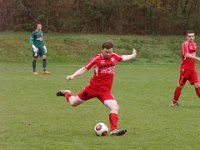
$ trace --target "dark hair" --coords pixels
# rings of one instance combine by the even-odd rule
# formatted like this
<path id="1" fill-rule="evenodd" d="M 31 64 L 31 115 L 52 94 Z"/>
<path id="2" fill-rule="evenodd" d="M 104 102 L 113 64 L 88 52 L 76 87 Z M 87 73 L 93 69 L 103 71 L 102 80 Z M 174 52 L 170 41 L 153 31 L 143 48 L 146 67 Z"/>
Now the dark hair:
<path id="1" fill-rule="evenodd" d="M 106 48 L 107 49 L 113 48 L 113 43 L 111 41 L 107 41 L 102 44 L 102 49 Z"/>
<path id="2" fill-rule="evenodd" d="M 196 33 L 192 30 L 187 30 L 186 32 L 186 36 L 190 33 Z"/>

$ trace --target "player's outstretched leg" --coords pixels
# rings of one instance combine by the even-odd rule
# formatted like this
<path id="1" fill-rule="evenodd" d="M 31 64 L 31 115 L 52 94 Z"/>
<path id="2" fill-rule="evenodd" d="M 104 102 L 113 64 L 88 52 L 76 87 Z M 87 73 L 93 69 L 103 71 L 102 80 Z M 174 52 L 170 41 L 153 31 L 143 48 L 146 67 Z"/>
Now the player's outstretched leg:
<path id="1" fill-rule="evenodd" d="M 70 105 L 74 107 L 82 103 L 83 102 L 78 96 L 74 96 L 74 94 L 72 94 L 70 90 L 61 90 L 57 92 L 56 95 L 58 96 L 62 96 L 66 98 L 66 101 L 70 103 Z"/>
<path id="2" fill-rule="evenodd" d="M 68 93 L 70 96 L 71 92 L 70 90 L 61 90 L 57 92 L 56 95 L 59 96 L 64 96 L 65 98 L 65 93 Z"/>

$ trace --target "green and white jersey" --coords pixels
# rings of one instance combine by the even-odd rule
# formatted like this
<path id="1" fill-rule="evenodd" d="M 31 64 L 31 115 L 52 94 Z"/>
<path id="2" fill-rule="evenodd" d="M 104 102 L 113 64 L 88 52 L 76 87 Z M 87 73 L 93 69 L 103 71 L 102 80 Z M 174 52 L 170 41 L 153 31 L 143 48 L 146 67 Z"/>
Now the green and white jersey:
<path id="1" fill-rule="evenodd" d="M 44 46 L 43 32 L 42 31 L 38 31 L 37 29 L 34 31 L 33 31 L 29 41 L 30 44 L 34 45 L 38 48 L 40 48 Z"/>

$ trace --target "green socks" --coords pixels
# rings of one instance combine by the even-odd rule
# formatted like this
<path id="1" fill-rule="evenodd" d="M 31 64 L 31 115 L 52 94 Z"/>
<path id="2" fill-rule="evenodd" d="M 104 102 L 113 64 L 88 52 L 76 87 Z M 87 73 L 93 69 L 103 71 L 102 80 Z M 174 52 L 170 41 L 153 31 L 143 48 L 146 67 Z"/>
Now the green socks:
<path id="1" fill-rule="evenodd" d="M 36 60 L 33 60 L 32 65 L 33 68 L 33 72 L 36 72 Z"/>
<path id="2" fill-rule="evenodd" d="M 42 63 L 44 71 L 46 71 L 46 58 L 45 60 L 44 58 Z"/>

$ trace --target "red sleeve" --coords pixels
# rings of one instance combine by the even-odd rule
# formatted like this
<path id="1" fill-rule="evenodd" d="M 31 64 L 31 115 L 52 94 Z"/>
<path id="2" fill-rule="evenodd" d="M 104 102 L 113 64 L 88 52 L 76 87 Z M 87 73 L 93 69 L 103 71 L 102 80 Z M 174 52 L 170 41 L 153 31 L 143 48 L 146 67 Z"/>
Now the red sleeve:
<path id="1" fill-rule="evenodd" d="M 99 57 L 99 55 L 97 55 L 91 59 L 85 66 L 86 69 L 89 70 L 96 64 L 96 61 Z"/>
<path id="2" fill-rule="evenodd" d="M 122 56 L 115 53 L 114 52 L 115 58 L 116 60 L 120 62 L 121 60 L 122 62 Z"/>
<path id="3" fill-rule="evenodd" d="M 189 53 L 188 46 L 188 42 L 184 42 L 182 45 L 182 54 L 184 55 L 188 53 Z"/>

